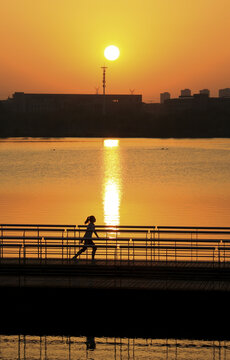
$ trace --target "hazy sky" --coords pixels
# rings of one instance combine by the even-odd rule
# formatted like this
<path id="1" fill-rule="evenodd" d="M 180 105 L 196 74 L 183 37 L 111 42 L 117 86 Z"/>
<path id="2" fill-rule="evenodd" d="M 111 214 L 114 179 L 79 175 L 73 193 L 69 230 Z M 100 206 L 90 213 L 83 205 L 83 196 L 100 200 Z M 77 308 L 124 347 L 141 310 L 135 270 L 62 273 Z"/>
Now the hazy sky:
<path id="1" fill-rule="evenodd" d="M 159 92 L 169 91 L 173 97 L 179 95 L 180 89 L 189 87 L 194 93 L 204 88 L 209 88 L 212 96 L 217 96 L 219 88 L 230 87 L 230 0 L 61 0 L 0 0 L 0 37 L 1 41 L 0 64 L 0 98 L 4 99 L 16 91 L 52 93 L 95 93 L 95 87 L 101 86 L 99 92 L 102 93 L 102 65 L 107 64 L 107 93 L 129 93 L 129 89 L 135 89 L 135 93 L 142 93 L 144 101 L 159 101 Z M 113 62 L 105 61 L 103 53 L 105 47 L 111 44 L 118 46 L 120 50 L 120 58 Z"/>

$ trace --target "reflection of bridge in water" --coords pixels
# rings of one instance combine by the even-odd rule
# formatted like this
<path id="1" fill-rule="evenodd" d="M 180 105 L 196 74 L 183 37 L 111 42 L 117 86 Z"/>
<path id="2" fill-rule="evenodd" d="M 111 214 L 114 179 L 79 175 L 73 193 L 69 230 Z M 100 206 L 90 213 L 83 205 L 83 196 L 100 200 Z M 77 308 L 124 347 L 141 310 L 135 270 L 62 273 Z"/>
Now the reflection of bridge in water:
<path id="1" fill-rule="evenodd" d="M 221 360 L 228 359 L 230 355 L 230 341 L 224 341 L 187 340 L 179 339 L 157 339 L 125 338 L 99 337 L 87 336 L 89 337 L 61 336 L 40 336 L 20 335 L 16 336 L 10 335 L 0 335 L 0 339 L 1 349 L 0 348 L 1 359 L 9 360 L 26 360 L 35 358 L 40 360 L 57 359 L 61 360 L 86 359 L 112 359 L 116 360 L 121 359 L 133 360 L 143 358 L 152 358 L 154 353 L 154 358 L 165 360 L 190 359 L 204 359 Z"/>
<path id="2" fill-rule="evenodd" d="M 97 247 L 96 260 L 91 261 L 91 245 L 87 250 L 76 262 L 72 260 L 73 255 L 82 247 L 81 241 L 86 229 L 86 225 L 39 225 L 1 224 L 0 249 L 1 285 L 18 286 L 38 286 L 51 284 L 51 277 L 57 286 L 84 287 L 89 288 L 92 277 L 94 279 L 93 288 L 122 288 L 163 289 L 220 290 L 230 291 L 230 228 L 172 227 L 163 226 L 159 227 L 151 226 L 97 226 L 96 229 L 99 236 L 95 241 Z M 26 279 L 28 274 L 30 281 Z"/>

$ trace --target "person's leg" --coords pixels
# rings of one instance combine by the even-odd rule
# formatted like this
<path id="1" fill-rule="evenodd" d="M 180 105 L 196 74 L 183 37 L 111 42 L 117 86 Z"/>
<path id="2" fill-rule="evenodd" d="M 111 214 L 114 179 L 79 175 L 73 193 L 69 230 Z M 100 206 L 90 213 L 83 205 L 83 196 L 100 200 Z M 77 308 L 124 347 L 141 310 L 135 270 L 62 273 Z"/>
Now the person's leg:
<path id="1" fill-rule="evenodd" d="M 92 259 L 94 259 L 97 248 L 95 244 L 93 244 L 92 249 Z"/>
<path id="2" fill-rule="evenodd" d="M 81 254 L 86 251 L 87 247 L 87 246 L 84 245 L 82 248 L 83 249 L 81 249 L 74 255 L 73 259 L 75 259 Z"/>

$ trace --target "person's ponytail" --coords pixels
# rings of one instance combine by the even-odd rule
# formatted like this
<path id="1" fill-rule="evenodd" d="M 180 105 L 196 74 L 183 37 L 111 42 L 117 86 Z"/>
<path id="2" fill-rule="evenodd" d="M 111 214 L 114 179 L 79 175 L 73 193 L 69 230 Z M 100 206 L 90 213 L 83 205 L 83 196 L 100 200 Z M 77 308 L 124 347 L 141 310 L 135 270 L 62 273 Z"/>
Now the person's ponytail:
<path id="1" fill-rule="evenodd" d="M 90 221 L 90 218 L 89 215 L 85 221 L 85 225 L 86 224 Z"/>

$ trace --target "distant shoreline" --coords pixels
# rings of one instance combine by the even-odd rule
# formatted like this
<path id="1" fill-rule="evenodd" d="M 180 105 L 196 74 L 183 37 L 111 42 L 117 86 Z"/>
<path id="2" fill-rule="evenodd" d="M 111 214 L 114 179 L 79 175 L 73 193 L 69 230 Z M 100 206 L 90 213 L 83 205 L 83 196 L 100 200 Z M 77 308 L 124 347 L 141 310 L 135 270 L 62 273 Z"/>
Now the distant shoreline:
<path id="1" fill-rule="evenodd" d="M 99 114 L 71 113 L 11 113 L 7 112 L 0 114 L 0 138 L 4 139 L 9 138 L 66 138 L 134 138 L 160 138 L 164 139 L 173 138 L 177 139 L 184 138 L 230 138 L 230 112 L 195 111 L 170 113 L 166 115 L 157 113 L 153 114 L 142 111 L 137 112 L 133 112 L 110 114 L 103 116 Z"/>
<path id="2" fill-rule="evenodd" d="M 56 136 L 52 137 L 40 136 L 30 136 L 26 137 L 20 136 L 9 136 L 7 137 L 0 137 L 0 142 L 2 141 L 13 142 L 45 142 L 43 141 L 50 142 L 54 142 L 52 141 L 57 140 L 60 142 L 76 142 L 76 140 L 66 140 L 69 139 L 102 139 L 106 138 L 116 139 L 120 138 L 121 139 L 160 139 L 164 140 L 171 139 L 225 139 L 230 139 L 230 136 L 214 136 L 198 137 L 200 136 L 194 137 L 162 137 L 157 137 L 135 136 L 129 136 L 131 137 L 125 136 L 62 136 L 64 137 Z"/>

